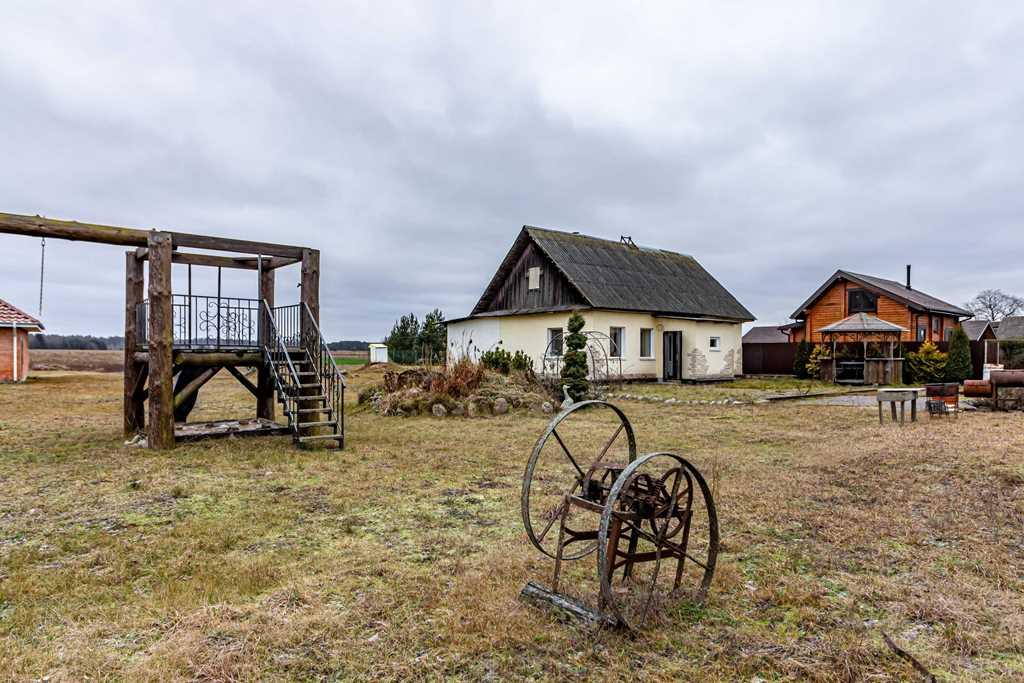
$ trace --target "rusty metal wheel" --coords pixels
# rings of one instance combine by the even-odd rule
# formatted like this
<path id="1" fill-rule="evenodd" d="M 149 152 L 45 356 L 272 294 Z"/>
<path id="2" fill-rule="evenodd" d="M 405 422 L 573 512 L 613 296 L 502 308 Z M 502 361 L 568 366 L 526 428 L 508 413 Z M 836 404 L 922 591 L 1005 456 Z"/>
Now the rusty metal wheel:
<path id="1" fill-rule="evenodd" d="M 618 473 L 636 458 L 636 442 L 632 426 L 620 408 L 603 401 L 594 400 L 576 403 L 554 417 L 536 443 L 526 466 L 522 484 L 521 509 L 524 526 L 531 543 L 545 555 L 555 559 L 559 521 L 563 513 L 567 494 L 597 501 L 602 504 Z M 562 560 L 577 560 L 593 552 L 597 547 L 596 515 L 590 529 L 571 529 L 571 522 L 587 518 L 569 509 L 567 521 L 569 538 Z M 575 420 L 566 421 L 570 416 L 576 416 Z"/>
<path id="2" fill-rule="evenodd" d="M 601 518 L 598 536 L 598 562 L 602 608 L 608 610 L 625 626 L 638 629 L 673 596 L 682 597 L 687 593 L 695 600 L 703 602 L 712 580 L 718 554 L 719 538 L 717 515 L 710 489 L 699 471 L 686 460 L 672 453 L 657 452 L 641 456 L 622 471 L 609 492 Z M 662 564 L 675 561 L 674 570 L 663 571 Z M 621 569 L 621 579 L 615 583 L 615 573 Z"/>

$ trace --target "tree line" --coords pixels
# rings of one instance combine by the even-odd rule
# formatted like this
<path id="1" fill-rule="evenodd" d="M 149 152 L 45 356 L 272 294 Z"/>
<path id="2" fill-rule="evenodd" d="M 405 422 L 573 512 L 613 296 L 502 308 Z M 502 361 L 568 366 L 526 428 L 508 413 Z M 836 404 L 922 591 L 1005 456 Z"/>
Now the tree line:
<path id="1" fill-rule="evenodd" d="M 414 363 L 425 362 L 436 363 L 443 362 L 447 356 L 447 333 L 444 313 L 439 309 L 434 309 L 426 314 L 421 324 L 415 313 L 411 313 L 401 316 L 394 324 L 389 334 L 385 337 L 384 342 L 388 347 L 389 356 L 395 361 L 401 363 Z"/>
<path id="2" fill-rule="evenodd" d="M 124 338 L 120 336 L 100 337 L 89 335 L 71 335 L 43 334 L 29 334 L 29 349 L 86 350 L 124 350 Z"/>

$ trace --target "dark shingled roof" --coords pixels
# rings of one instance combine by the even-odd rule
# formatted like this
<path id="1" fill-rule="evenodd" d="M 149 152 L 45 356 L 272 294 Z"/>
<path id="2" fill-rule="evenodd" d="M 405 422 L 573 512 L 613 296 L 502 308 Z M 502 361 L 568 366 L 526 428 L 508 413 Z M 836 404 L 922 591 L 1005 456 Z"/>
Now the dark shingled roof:
<path id="1" fill-rule="evenodd" d="M 880 292 L 915 309 L 930 312 L 940 313 L 962 317 L 972 317 L 973 313 L 964 309 L 926 294 L 915 289 L 909 289 L 902 283 L 895 281 L 838 269 L 835 274 L 789 317 L 796 318 L 802 316 L 805 311 L 839 279 L 845 279 L 863 286 Z"/>
<path id="2" fill-rule="evenodd" d="M 961 327 L 971 341 L 976 341 L 980 340 L 986 329 L 990 327 L 991 323 L 986 320 L 969 320 L 961 323 Z"/>
<path id="3" fill-rule="evenodd" d="M 900 326 L 865 313 L 857 313 L 830 325 L 820 328 L 821 333 L 858 333 L 875 332 L 884 333 L 888 332 L 899 333 L 909 331 Z"/>
<path id="4" fill-rule="evenodd" d="M 638 247 L 621 242 L 524 225 L 523 232 L 542 251 L 588 303 L 595 308 L 642 311 L 666 315 L 746 321 L 753 321 L 755 317 L 691 256 L 664 250 Z M 493 280 L 475 310 L 480 311 L 494 284 Z M 525 245 L 525 240 L 519 239 L 516 243 Z"/>
<path id="5" fill-rule="evenodd" d="M 789 337 L 776 326 L 756 326 L 747 331 L 742 338 L 742 343 L 789 343 Z"/>
<path id="6" fill-rule="evenodd" d="M 1005 317 L 999 324 L 997 331 L 997 339 L 1001 341 L 1024 341 L 1024 316 Z"/>

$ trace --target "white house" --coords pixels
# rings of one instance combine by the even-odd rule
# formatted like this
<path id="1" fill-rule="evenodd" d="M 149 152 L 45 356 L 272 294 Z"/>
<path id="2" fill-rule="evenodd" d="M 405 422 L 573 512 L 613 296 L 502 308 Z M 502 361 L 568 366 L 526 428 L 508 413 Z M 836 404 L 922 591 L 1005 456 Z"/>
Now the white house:
<path id="1" fill-rule="evenodd" d="M 755 318 L 691 256 L 663 250 L 637 247 L 628 236 L 615 241 L 525 225 L 469 316 L 451 321 L 447 324 L 449 356 L 454 359 L 500 347 L 512 353 L 519 349 L 531 356 L 538 371 L 557 363 L 563 351 L 567 319 L 578 309 L 587 321 L 584 330 L 592 341 L 590 355 L 609 367 L 610 373 L 633 379 L 686 380 L 730 378 L 742 373 L 742 324 Z"/>

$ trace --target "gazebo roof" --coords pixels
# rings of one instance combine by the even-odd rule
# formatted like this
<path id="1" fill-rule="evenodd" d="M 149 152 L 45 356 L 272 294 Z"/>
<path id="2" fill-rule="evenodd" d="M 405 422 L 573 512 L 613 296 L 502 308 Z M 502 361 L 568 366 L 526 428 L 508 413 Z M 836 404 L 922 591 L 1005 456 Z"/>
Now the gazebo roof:
<path id="1" fill-rule="evenodd" d="M 907 329 L 895 324 L 864 313 L 857 313 L 830 325 L 820 328 L 821 333 L 832 334 L 863 334 L 878 333 L 901 334 L 908 331 Z"/>

